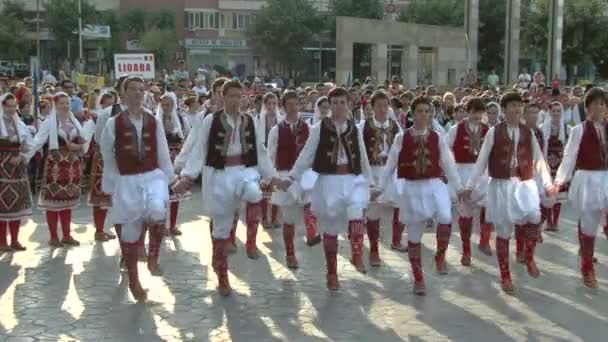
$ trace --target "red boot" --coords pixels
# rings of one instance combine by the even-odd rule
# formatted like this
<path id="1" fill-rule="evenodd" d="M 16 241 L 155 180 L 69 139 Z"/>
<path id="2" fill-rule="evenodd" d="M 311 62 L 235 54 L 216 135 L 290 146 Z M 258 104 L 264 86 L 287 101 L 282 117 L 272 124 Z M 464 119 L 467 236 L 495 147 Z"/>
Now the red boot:
<path id="1" fill-rule="evenodd" d="M 123 244 L 122 249 L 125 254 L 125 259 L 128 276 L 129 288 L 134 298 L 139 302 L 145 302 L 147 299 L 147 291 L 142 288 L 139 278 L 138 273 L 138 242 L 131 243 L 121 242 Z"/>
<path id="2" fill-rule="evenodd" d="M 527 224 L 526 226 L 525 255 L 526 253 L 527 268 L 529 275 L 534 278 L 537 278 L 541 275 L 534 260 L 535 250 L 537 242 L 537 238 L 539 233 L 540 227 L 534 224 Z"/>
<path id="3" fill-rule="evenodd" d="M 327 286 L 328 290 L 333 291 L 339 290 L 340 286 L 338 279 L 337 272 L 337 259 L 338 243 L 337 236 L 332 236 L 327 234 L 323 234 L 323 241 L 324 253 L 326 258 L 327 274 Z"/>
<path id="4" fill-rule="evenodd" d="M 413 274 L 415 283 L 414 284 L 414 292 L 416 295 L 425 296 L 425 286 L 422 266 L 421 261 L 421 243 L 408 242 L 408 255 L 412 269 Z"/>
<path id="5" fill-rule="evenodd" d="M 445 258 L 451 234 L 451 225 L 447 224 L 439 224 L 437 227 L 436 237 L 437 241 L 437 251 L 435 257 L 437 271 L 440 275 L 444 275 L 448 274 L 447 265 Z"/>
<path id="6" fill-rule="evenodd" d="M 286 263 L 288 268 L 293 269 L 297 269 L 299 265 L 295 253 L 294 239 L 295 235 L 295 226 L 292 224 L 283 223 L 283 238 L 285 246 L 286 254 Z"/>
<path id="7" fill-rule="evenodd" d="M 463 254 L 461 258 L 461 264 L 464 266 L 471 266 L 471 241 L 473 218 L 471 217 L 459 217 L 459 226 L 462 243 L 463 249 Z"/>
<path id="8" fill-rule="evenodd" d="M 594 257 L 595 237 L 584 235 L 586 234 L 581 233 L 580 239 L 581 249 L 581 271 L 583 279 L 584 285 L 590 288 L 594 289 L 598 288 L 597 280 L 595 275 L 593 259 Z"/>
<path id="9" fill-rule="evenodd" d="M 492 256 L 492 250 L 490 244 L 491 235 L 493 230 L 492 224 L 486 221 L 485 208 L 482 206 L 480 214 L 480 237 L 478 249 L 484 254 L 488 256 Z"/>
<path id="10" fill-rule="evenodd" d="M 256 244 L 257 234 L 261 211 L 260 203 L 247 203 L 246 211 L 247 229 L 247 237 L 246 246 L 247 254 L 250 259 L 258 259 L 259 255 L 258 250 Z"/>
<path id="11" fill-rule="evenodd" d="M 516 252 L 516 256 L 517 262 L 521 264 L 525 264 L 526 262 L 525 251 L 525 240 L 526 236 L 525 227 L 522 225 L 515 225 Z"/>
<path id="12" fill-rule="evenodd" d="M 400 212 L 398 208 L 393 208 L 392 231 L 392 238 L 391 249 L 402 253 L 407 252 L 408 248 L 402 244 L 401 239 L 402 241 L 402 235 L 405 227 L 399 220 L 399 214 Z"/>
<path id="13" fill-rule="evenodd" d="M 231 292 L 231 287 L 229 281 L 228 274 L 228 270 L 227 255 L 225 249 L 227 244 L 229 243 L 228 240 L 222 239 L 212 239 L 213 246 L 212 261 L 212 266 L 218 278 L 218 289 L 219 293 L 223 296 L 228 296 Z"/>
<path id="14" fill-rule="evenodd" d="M 501 287 L 504 292 L 511 295 L 514 291 L 513 284 L 511 279 L 511 275 L 509 267 L 509 239 L 503 239 L 497 236 L 496 241 L 496 249 L 501 279 Z"/>
<path id="15" fill-rule="evenodd" d="M 363 262 L 363 251 L 364 229 L 364 225 L 362 220 L 351 220 L 349 223 L 349 229 L 351 232 L 351 262 L 355 267 L 356 270 L 361 273 L 366 273 L 365 266 Z"/>
<path id="16" fill-rule="evenodd" d="M 304 219 L 306 227 L 306 244 L 309 246 L 313 246 L 319 244 L 321 241 L 321 237 L 317 231 L 317 219 L 312 212 L 309 204 L 304 207 Z"/>
<path id="17" fill-rule="evenodd" d="M 379 246 L 380 224 L 380 220 L 367 220 L 367 231 L 368 237 L 370 244 L 370 249 L 369 262 L 372 267 L 377 267 L 381 266 L 381 260 L 379 254 Z"/>
<path id="18" fill-rule="evenodd" d="M 151 275 L 156 276 L 161 276 L 162 272 L 159 261 L 161 242 L 162 244 L 164 224 L 156 224 L 148 226 L 149 236 L 149 245 L 147 265 Z"/>

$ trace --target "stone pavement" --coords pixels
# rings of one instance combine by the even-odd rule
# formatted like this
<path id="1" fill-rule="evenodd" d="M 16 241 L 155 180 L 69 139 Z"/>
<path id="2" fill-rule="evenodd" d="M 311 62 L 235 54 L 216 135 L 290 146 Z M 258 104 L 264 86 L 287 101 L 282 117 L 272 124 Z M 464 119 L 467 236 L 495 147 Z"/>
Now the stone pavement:
<path id="1" fill-rule="evenodd" d="M 126 282 L 118 270 L 117 241 L 100 244 L 94 242 L 90 208 L 83 207 L 75 212 L 75 237 L 83 243 L 77 248 L 51 250 L 46 244 L 48 233 L 43 216 L 39 212 L 22 230 L 22 241 L 28 248 L 27 252 L 0 255 L 0 341 L 248 341 L 487 341 L 606 341 L 608 330 L 608 243 L 602 233 L 597 241 L 599 289 L 594 291 L 582 287 L 578 269 L 576 230 L 569 209 L 565 208 L 559 233 L 545 234 L 545 243 L 538 248 L 538 263 L 543 275 L 537 280 L 528 277 L 525 268 L 512 262 L 516 296 L 504 296 L 497 283 L 498 274 L 495 257 L 487 257 L 474 250 L 473 267 L 465 268 L 459 264 L 460 244 L 458 233 L 454 234 L 448 256 L 451 274 L 441 277 L 435 274 L 432 259 L 435 244 L 434 235 L 430 233 L 424 236 L 423 262 L 427 284 L 427 297 L 417 297 L 412 294 L 412 279 L 407 255 L 388 250 L 390 227 L 383 228 L 381 254 L 385 264 L 365 275 L 355 272 L 349 261 L 350 249 L 346 240 L 340 240 L 339 271 L 342 288 L 337 294 L 329 293 L 325 287 L 325 264 L 321 246 L 307 247 L 304 243 L 304 228 L 300 228 L 296 247 L 301 268 L 293 273 L 285 267 L 281 230 L 260 231 L 258 245 L 264 255 L 257 261 L 249 260 L 244 253 L 245 227 L 238 226 L 239 252 L 230 258 L 230 278 L 234 291 L 230 298 L 222 298 L 215 292 L 216 278 L 210 266 L 211 246 L 207 219 L 196 215 L 201 194 L 196 194 L 195 199 L 185 204 L 179 216 L 184 236 L 164 242 L 161 261 L 165 273 L 162 278 L 152 278 L 140 263 L 141 278 L 154 304 L 136 304 L 127 292 Z"/>

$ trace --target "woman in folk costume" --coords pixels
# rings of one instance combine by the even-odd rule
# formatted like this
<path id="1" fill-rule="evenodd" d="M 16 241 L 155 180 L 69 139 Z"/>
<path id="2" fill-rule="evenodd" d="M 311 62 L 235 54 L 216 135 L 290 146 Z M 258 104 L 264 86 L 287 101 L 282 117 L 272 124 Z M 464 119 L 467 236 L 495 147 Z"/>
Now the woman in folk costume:
<path id="1" fill-rule="evenodd" d="M 525 230 L 525 249 L 528 274 L 534 278 L 539 277 L 540 273 L 534 261 L 534 254 L 537 242 L 540 219 L 540 200 L 539 189 L 534 177 L 539 176 L 542 180 L 542 189 L 550 196 L 555 190 L 541 149 L 531 129 L 521 123 L 522 105 L 521 96 L 516 92 L 507 92 L 501 99 L 501 105 L 505 111 L 505 121 L 490 129 L 487 133 L 475 165 L 466 186 L 464 197 L 470 204 L 472 191 L 484 181 L 481 176 L 488 172 L 490 179 L 487 196 L 486 219 L 494 224 L 497 234 L 496 242 L 497 256 L 500 272 L 502 290 L 508 294 L 514 293 L 509 264 L 509 242 L 514 225 L 522 225 Z"/>
<path id="2" fill-rule="evenodd" d="M 266 93 L 263 98 L 263 102 L 259 122 L 259 129 L 265 146 L 267 146 L 269 131 L 277 124 L 281 117 L 278 106 L 278 97 L 273 93 Z M 263 188 L 264 197 L 261 204 L 262 208 L 262 223 L 265 228 L 279 228 L 278 217 L 279 207 L 273 204 L 271 207 L 271 214 L 270 223 L 268 220 L 268 208 L 272 193 L 272 188 L 265 186 Z"/>
<path id="3" fill-rule="evenodd" d="M 469 114 L 468 118 L 453 126 L 448 133 L 447 138 L 448 145 L 453 151 L 460 179 L 464 184 L 468 181 L 478 156 L 485 137 L 489 129 L 487 125 L 481 122 L 486 107 L 480 97 L 471 97 L 466 104 L 466 110 Z M 459 213 L 458 223 L 463 247 L 463 254 L 460 262 L 464 266 L 471 266 L 471 238 L 473 227 L 473 219 L 476 213 L 480 211 L 480 234 L 482 238 L 479 245 L 480 251 L 487 255 L 492 255 L 491 248 L 489 242 L 492 227 L 485 222 L 485 198 L 489 181 L 487 174 L 483 174 L 484 180 L 479 182 L 479 187 L 475 189 L 473 203 L 461 203 L 457 206 Z M 455 189 L 449 183 L 453 202 L 458 200 Z"/>
<path id="4" fill-rule="evenodd" d="M 402 131 L 396 120 L 390 117 L 389 99 L 387 95 L 384 91 L 376 91 L 372 96 L 370 101 L 373 109 L 373 116 L 363 121 L 358 125 L 359 131 L 363 133 L 363 138 L 367 154 L 371 167 L 375 184 L 379 183 L 383 173 L 391 146 L 397 134 Z M 367 211 L 366 220 L 367 232 L 370 243 L 370 249 L 369 262 L 372 267 L 378 267 L 382 264 L 379 254 L 380 220 L 385 208 L 389 208 L 394 209 L 396 193 L 393 186 L 388 186 L 384 193 L 370 203 Z"/>
<path id="5" fill-rule="evenodd" d="M 593 262 L 595 246 L 595 240 L 600 223 L 603 219 L 608 206 L 608 127 L 604 119 L 608 100 L 604 90 L 600 88 L 591 88 L 586 94 L 584 102 L 586 117 L 585 121 L 573 127 L 564 151 L 562 163 L 557 171 L 555 183 L 560 188 L 570 180 L 568 198 L 579 220 L 579 229 L 578 233 L 581 251 L 581 272 L 585 286 L 592 288 L 598 288 Z"/>
<path id="6" fill-rule="evenodd" d="M 432 109 L 432 105 L 426 97 L 416 97 L 411 105 L 414 118 L 414 126 L 397 135 L 391 148 L 385 170 L 379 186 L 379 191 L 391 185 L 386 183 L 396 170 L 398 175 L 397 190 L 397 200 L 400 205 L 400 220 L 408 225 L 408 251 L 415 281 L 414 288 L 415 295 L 425 295 L 425 287 L 421 261 L 421 239 L 427 224 L 430 219 L 436 218 L 438 222 L 437 231 L 437 250 L 435 257 L 437 271 L 441 274 L 447 274 L 447 266 L 445 258 L 450 239 L 452 218 L 450 197 L 448 188 L 442 179 L 442 175 L 446 176 L 450 185 L 460 194 L 462 187 L 454 159 L 450 150 L 441 135 L 430 127 Z"/>
<path id="7" fill-rule="evenodd" d="M 162 124 L 163 130 L 165 134 L 171 157 L 173 163 L 179 153 L 184 141 L 184 135 L 183 130 L 184 124 L 178 115 L 176 108 L 177 98 L 173 92 L 169 92 L 161 97 L 160 103 L 156 111 L 156 116 Z M 177 219 L 180 201 L 190 198 L 192 193 L 188 192 L 181 194 L 174 193 L 170 188 L 170 205 L 169 234 L 177 236 L 183 234 L 177 227 Z"/>
<path id="8" fill-rule="evenodd" d="M 284 191 L 294 182 L 299 182 L 305 190 L 312 190 L 312 210 L 318 218 L 323 232 L 323 243 L 327 266 L 327 287 L 331 292 L 340 289 L 337 273 L 338 235 L 348 229 L 351 243 L 352 263 L 359 272 L 366 272 L 363 261 L 364 213 L 369 201 L 369 187 L 374 184 L 372 171 L 368 161 L 362 134 L 352 120 L 347 120 L 350 95 L 346 89 L 338 87 L 331 90 L 328 96 L 332 111 L 332 118 L 326 118 L 312 127 L 309 137 L 290 174 L 290 179 L 280 187 Z M 314 172 L 310 172 L 311 167 Z"/>
<path id="9" fill-rule="evenodd" d="M 550 104 L 550 115 L 547 116 L 541 128 L 543 136 L 544 155 L 552 176 L 555 177 L 558 169 L 562 161 L 567 137 L 567 130 L 565 120 L 563 107 L 560 102 L 555 101 Z M 568 189 L 567 183 L 560 187 L 560 196 L 553 198 L 542 197 L 542 215 L 547 224 L 546 231 L 558 231 L 558 225 L 562 202 L 567 197 Z"/>
<path id="10" fill-rule="evenodd" d="M 51 238 L 49 244 L 54 247 L 62 247 L 66 245 L 80 245 L 71 235 L 72 210 L 80 205 L 81 170 L 83 166 L 82 157 L 88 149 L 89 142 L 92 136 L 92 127 L 83 128 L 70 109 L 70 98 L 67 93 L 59 92 L 53 98 L 53 109 L 49 118 L 44 122 L 34 138 L 32 149 L 27 152 L 28 160 L 48 142 L 48 153 L 44 165 L 44 172 L 37 206 L 46 210 L 46 217 Z M 63 230 L 63 238 L 60 242 L 57 233 L 59 219 Z"/>
<path id="11" fill-rule="evenodd" d="M 88 205 L 93 208 L 93 218 L 96 231 L 94 237 L 96 241 L 104 242 L 116 238 L 117 235 L 104 231 L 107 214 L 112 205 L 111 195 L 102 191 L 103 165 L 103 160 L 99 143 L 100 142 L 105 125 L 110 118 L 116 116 L 122 112 L 123 106 L 119 103 L 118 94 L 109 93 L 105 93 L 100 96 L 101 101 L 100 106 L 102 109 L 98 111 L 95 122 L 95 129 L 94 138 L 97 143 L 92 159 L 92 164 L 90 180 L 90 190 L 88 198 Z M 116 81 L 115 89 L 118 93 L 123 94 L 121 89 L 125 76 Z M 143 246 L 141 246 L 142 250 L 142 254 L 144 254 Z"/>
<path id="12" fill-rule="evenodd" d="M 31 148 L 31 134 L 26 125 L 22 122 L 17 113 L 17 104 L 15 96 L 9 93 L 0 97 L 0 218 L 0 251 L 23 251 L 27 249 L 18 242 L 18 237 L 21 221 L 32 215 L 32 196 L 28 177 L 27 160 L 24 153 Z M 7 225 L 10 231 L 11 239 L 10 247 L 7 243 Z"/>

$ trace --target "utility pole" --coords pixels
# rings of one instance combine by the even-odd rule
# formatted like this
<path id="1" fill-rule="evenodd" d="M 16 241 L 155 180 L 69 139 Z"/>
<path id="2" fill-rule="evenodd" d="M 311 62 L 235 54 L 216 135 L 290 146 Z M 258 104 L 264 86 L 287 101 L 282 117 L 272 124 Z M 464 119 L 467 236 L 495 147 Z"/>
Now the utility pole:
<path id="1" fill-rule="evenodd" d="M 79 67 L 78 69 L 82 74 L 83 70 L 83 66 L 84 62 L 83 57 L 83 50 L 82 29 L 82 0 L 78 0 L 78 26 L 79 48 Z"/>

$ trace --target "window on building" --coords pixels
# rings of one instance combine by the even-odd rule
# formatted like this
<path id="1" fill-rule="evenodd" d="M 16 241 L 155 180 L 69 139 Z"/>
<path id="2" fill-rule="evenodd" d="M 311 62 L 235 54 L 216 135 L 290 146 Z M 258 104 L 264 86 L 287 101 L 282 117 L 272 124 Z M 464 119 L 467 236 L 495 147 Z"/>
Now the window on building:
<path id="1" fill-rule="evenodd" d="M 237 22 L 238 24 L 238 14 L 236 13 L 232 13 L 232 29 L 235 29 L 235 31 L 238 27 Z"/>

